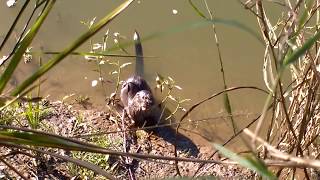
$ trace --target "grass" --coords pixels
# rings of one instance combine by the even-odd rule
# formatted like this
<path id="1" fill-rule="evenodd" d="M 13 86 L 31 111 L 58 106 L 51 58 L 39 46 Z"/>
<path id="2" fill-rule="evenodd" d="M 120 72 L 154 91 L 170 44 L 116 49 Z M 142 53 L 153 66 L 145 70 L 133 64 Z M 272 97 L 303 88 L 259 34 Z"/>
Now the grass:
<path id="1" fill-rule="evenodd" d="M 25 107 L 27 107 L 24 113 L 28 122 L 29 126 L 33 129 L 37 129 L 39 127 L 40 123 L 40 118 L 42 113 L 40 107 L 40 103 L 37 103 L 33 104 L 32 102 L 28 102 L 28 105 Z"/>
<path id="2" fill-rule="evenodd" d="M 92 163 L 98 166 L 107 171 L 108 169 L 110 172 L 110 164 L 109 160 L 110 156 L 107 154 L 102 154 L 92 153 L 81 151 L 77 152 L 73 152 L 71 153 L 71 157 Z M 81 175 L 81 178 L 86 178 L 93 179 L 99 177 L 99 175 L 98 175 L 92 171 L 85 168 L 83 168 L 72 163 L 68 163 L 68 168 L 71 174 L 75 176 Z M 87 140 L 97 145 L 98 146 L 106 148 L 110 148 L 110 143 L 111 145 L 112 140 L 106 136 L 101 136 L 97 137 L 93 137 Z M 100 175 L 100 179 L 104 179 L 101 177 Z"/>

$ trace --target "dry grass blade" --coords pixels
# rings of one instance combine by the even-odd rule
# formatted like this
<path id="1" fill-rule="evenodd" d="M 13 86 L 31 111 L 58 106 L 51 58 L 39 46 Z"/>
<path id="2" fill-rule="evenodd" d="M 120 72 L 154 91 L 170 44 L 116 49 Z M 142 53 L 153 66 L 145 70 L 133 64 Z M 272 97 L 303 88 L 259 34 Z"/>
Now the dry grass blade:
<path id="1" fill-rule="evenodd" d="M 271 145 L 265 141 L 261 138 L 254 135 L 249 129 L 245 129 L 244 132 L 247 135 L 251 138 L 254 138 L 260 143 L 267 148 L 270 153 L 271 156 L 284 160 L 289 161 L 296 163 L 297 166 L 317 168 L 320 168 L 320 162 L 319 160 L 309 159 L 292 156 L 288 154 L 282 152 L 275 148 Z"/>
<path id="2" fill-rule="evenodd" d="M 26 180 L 29 178 L 26 177 L 14 167 L 9 163 L 6 161 L 1 157 L 0 158 L 0 162 L 2 162 L 3 163 L 11 169 L 21 177 L 22 179 Z"/>
<path id="3" fill-rule="evenodd" d="M 228 88 L 224 90 L 214 94 L 209 97 L 206 98 L 202 100 L 195 104 L 184 113 L 182 117 L 181 117 L 179 122 L 181 123 L 193 110 L 202 104 L 222 94 L 226 92 L 242 89 L 251 89 L 260 91 L 265 93 L 268 94 L 269 92 L 257 87 L 253 86 L 241 86 L 237 87 L 234 87 Z"/>

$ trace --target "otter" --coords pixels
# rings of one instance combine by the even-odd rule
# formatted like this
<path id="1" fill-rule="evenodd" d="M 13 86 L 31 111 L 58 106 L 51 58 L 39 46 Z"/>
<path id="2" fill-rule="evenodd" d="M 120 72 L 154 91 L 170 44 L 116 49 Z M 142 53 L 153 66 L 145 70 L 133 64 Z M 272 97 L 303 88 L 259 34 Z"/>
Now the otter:
<path id="1" fill-rule="evenodd" d="M 134 125 L 138 127 L 149 126 L 154 125 L 158 122 L 159 114 L 159 109 L 157 104 L 153 95 L 150 87 L 143 77 L 144 72 L 143 52 L 139 35 L 135 30 L 134 37 L 135 46 L 136 54 L 136 70 L 134 75 L 128 78 L 122 85 L 120 94 L 120 98 L 122 102 L 125 109 L 126 113 L 130 119 L 134 121 Z"/>

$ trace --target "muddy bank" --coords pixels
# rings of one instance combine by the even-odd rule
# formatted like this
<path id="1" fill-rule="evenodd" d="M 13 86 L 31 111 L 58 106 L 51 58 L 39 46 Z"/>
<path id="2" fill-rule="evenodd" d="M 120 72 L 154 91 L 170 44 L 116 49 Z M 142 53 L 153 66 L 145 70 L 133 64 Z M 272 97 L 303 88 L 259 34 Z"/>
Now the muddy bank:
<path id="1" fill-rule="evenodd" d="M 69 137 L 72 137 L 102 146 L 109 149 L 119 151 L 123 151 L 123 134 L 121 131 L 122 127 L 117 112 L 107 108 L 102 108 L 98 109 L 91 106 L 86 106 L 86 108 L 79 104 L 68 105 L 61 102 L 47 102 L 43 107 L 43 113 L 41 119 L 40 130 Z M 151 131 L 140 130 L 135 132 L 126 133 L 129 152 L 174 157 L 174 143 L 177 143 L 177 149 L 178 157 L 182 157 L 202 159 L 207 159 L 213 151 L 210 144 L 202 140 L 197 142 L 201 137 L 191 133 L 182 133 L 177 136 L 177 141 L 175 141 L 175 131 L 169 127 L 162 127 Z M 41 155 L 33 152 L 1 147 L 1 155 L 12 153 L 4 158 L 6 161 L 30 179 L 68 179 L 72 178 L 81 179 L 103 179 L 103 177 L 65 161 L 46 155 Z M 146 179 L 172 177 L 177 176 L 177 172 L 174 162 L 159 160 L 143 160 L 96 154 L 79 152 L 71 152 L 62 150 L 46 148 L 48 150 L 63 155 L 81 159 L 98 165 L 102 168 L 113 174 L 116 178 L 124 179 L 128 179 L 128 169 L 130 168 L 133 174 L 139 179 Z M 254 177 L 252 172 L 233 165 L 208 164 L 200 171 L 199 176 L 211 175 L 223 178 L 240 178 L 251 179 Z M 178 162 L 179 170 L 182 176 L 192 176 L 199 167 L 199 163 L 187 162 Z M 4 164 L 0 162 L 0 176 L 5 179 L 20 178 L 14 171 Z M 23 126 L 28 127 L 26 119 L 22 117 L 20 122 Z M 98 133 L 103 133 L 103 135 L 93 135 Z M 11 124 L 17 125 L 15 121 Z M 220 159 L 217 155 L 215 158 Z"/>

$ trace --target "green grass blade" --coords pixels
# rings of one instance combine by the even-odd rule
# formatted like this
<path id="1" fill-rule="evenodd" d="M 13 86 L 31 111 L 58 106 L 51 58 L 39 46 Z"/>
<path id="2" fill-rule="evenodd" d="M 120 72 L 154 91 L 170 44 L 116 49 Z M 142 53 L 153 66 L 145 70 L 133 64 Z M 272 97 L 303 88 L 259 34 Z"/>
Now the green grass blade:
<path id="1" fill-rule="evenodd" d="M 230 121 L 231 121 L 234 134 L 238 133 L 237 132 L 237 129 L 236 124 L 233 117 L 231 103 L 230 105 L 230 101 L 228 93 L 224 93 L 223 96 L 224 107 L 226 110 L 230 119 Z"/>
<path id="2" fill-rule="evenodd" d="M 0 142 L 6 142 L 12 144 L 28 145 L 44 147 L 48 147 L 65 149 L 79 151 L 92 151 L 92 149 L 101 149 L 100 147 L 92 144 L 86 143 L 70 138 L 61 136 L 36 130 L 24 128 L 20 128 L 9 126 L 1 126 L 0 124 Z"/>
<path id="3" fill-rule="evenodd" d="M 257 40 L 263 45 L 264 45 L 264 41 L 263 40 L 258 33 L 257 34 L 254 30 L 247 26 L 241 23 L 234 20 L 230 19 L 215 18 L 214 20 L 200 20 L 177 25 L 170 28 L 166 30 L 153 33 L 145 36 L 141 38 L 141 42 L 147 41 L 150 40 L 157 38 L 162 37 L 181 32 L 200 28 L 208 26 L 214 24 L 219 24 L 228 26 L 241 29 L 243 31 L 247 33 L 253 37 Z M 120 49 L 119 45 L 115 45 L 111 47 L 105 52 L 103 52 L 107 54 L 110 52 L 115 51 Z M 128 41 L 120 44 L 121 47 L 125 48 L 134 44 L 134 41 Z"/>
<path id="4" fill-rule="evenodd" d="M 297 50 L 296 50 L 289 55 L 285 57 L 285 59 L 283 61 L 283 67 L 285 67 L 292 63 L 294 63 L 300 56 L 304 55 L 306 51 L 310 49 L 315 42 L 320 38 L 320 31 L 318 31 L 314 36 L 307 40 L 307 42 L 301 47 Z"/>
<path id="5" fill-rule="evenodd" d="M 56 1 L 57 0 L 50 0 L 47 6 L 43 12 L 38 18 L 34 24 L 21 42 L 18 47 L 9 64 L 0 78 L 0 94 L 2 93 L 5 87 L 19 63 L 25 51 L 32 41 L 46 18 L 53 6 Z"/>
<path id="6" fill-rule="evenodd" d="M 12 33 L 14 30 L 17 24 L 17 23 L 21 17 L 23 13 L 28 5 L 30 1 L 25 1 L 25 2 L 22 7 L 18 14 L 13 22 L 13 23 L 10 28 L 8 32 L 4 38 L 4 39 L 1 44 L 0 47 L 0 52 L 4 46 Z"/>
<path id="7" fill-rule="evenodd" d="M 188 0 L 188 1 L 191 6 L 195 11 L 197 14 L 203 18 L 208 19 L 199 9 L 192 1 L 193 0 Z"/>
<path id="8" fill-rule="evenodd" d="M 220 23 L 231 26 L 236 27 L 248 33 L 254 37 L 263 44 L 264 44 L 264 42 L 262 38 L 253 30 L 247 26 L 235 20 L 229 20 L 225 19 L 215 18 L 212 20 L 204 15 L 204 13 L 200 11 L 200 9 L 191 1 L 193 0 L 188 0 L 188 1 L 191 6 L 199 16 L 209 21 L 212 21 L 213 24 L 218 23 Z"/>
<path id="9" fill-rule="evenodd" d="M 60 148 L 78 150 L 83 146 L 80 145 L 66 140 L 61 138 L 44 134 L 29 132 L 19 132 L 13 131 L 15 132 L 5 131 L 0 131 L 0 139 L 1 141 L 10 142 L 14 144 L 20 144 L 38 146 L 47 147 Z"/>
<path id="10" fill-rule="evenodd" d="M 231 105 L 228 93 L 226 91 L 223 95 L 223 98 L 224 106 L 227 112 L 230 117 L 229 118 L 231 121 L 234 133 L 235 135 L 237 130 L 236 125 L 236 124 L 233 117 Z M 189 3 L 191 6 L 199 16 L 207 20 L 213 20 L 213 16 L 210 10 L 208 9 L 207 8 L 208 12 L 209 13 L 211 18 L 206 17 L 192 1 L 193 0 L 189 0 Z M 223 79 L 223 83 L 224 89 L 228 89 L 227 88 L 225 77 L 225 74 L 223 68 L 222 58 L 221 57 L 219 52 L 219 57 L 221 66 L 221 70 Z M 217 36 L 216 33 L 214 23 L 213 24 L 213 31 L 215 35 L 216 36 Z M 218 50 L 219 51 L 218 39 L 216 37 L 216 42 Z"/>
<path id="11" fill-rule="evenodd" d="M 229 150 L 218 144 L 214 144 L 214 147 L 222 154 L 228 158 L 240 164 L 240 165 L 255 171 L 256 172 L 264 177 L 268 179 L 277 179 L 268 169 L 263 162 L 258 159 L 249 157 L 244 158 L 234 153 Z"/>
<path id="12" fill-rule="evenodd" d="M 101 29 L 106 25 L 109 23 L 118 15 L 130 5 L 134 0 L 127 0 L 98 22 L 91 27 L 88 31 L 83 34 L 73 43 L 68 47 L 66 48 L 59 54 L 54 57 L 45 64 L 42 66 L 33 74 L 15 89 L 12 93 L 14 96 L 19 94 L 20 93 L 27 87 L 52 68 L 57 64 L 63 60 L 67 55 L 71 53 L 82 44 Z"/>

